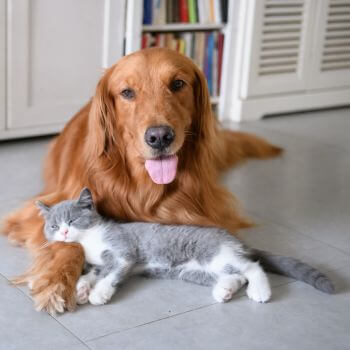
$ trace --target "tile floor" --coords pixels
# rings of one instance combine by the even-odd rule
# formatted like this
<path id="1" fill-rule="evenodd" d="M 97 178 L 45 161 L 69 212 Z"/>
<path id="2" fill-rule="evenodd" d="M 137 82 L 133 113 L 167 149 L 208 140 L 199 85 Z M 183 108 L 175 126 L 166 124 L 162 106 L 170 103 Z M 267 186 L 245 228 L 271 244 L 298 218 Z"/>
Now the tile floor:
<path id="1" fill-rule="evenodd" d="M 287 151 L 282 158 L 265 161 L 252 161 L 227 173 L 223 178 L 224 184 L 237 195 L 246 211 L 258 224 L 255 228 L 240 232 L 241 236 L 251 245 L 278 253 L 296 256 L 328 273 L 336 285 L 338 294 L 331 296 L 323 294 L 304 284 L 287 278 L 270 275 L 274 293 L 271 302 L 261 305 L 248 300 L 243 290 L 228 304 L 218 304 L 213 301 L 210 289 L 178 281 L 151 280 L 136 278 L 130 281 L 108 305 L 101 307 L 85 305 L 75 312 L 53 317 L 43 312 L 36 313 L 26 288 L 9 287 L 8 279 L 24 270 L 30 260 L 25 250 L 10 246 L 4 237 L 0 236 L 0 350 L 23 349 L 104 349 L 242 349 L 308 349 L 350 349 L 350 109 L 342 109 L 285 116 L 231 127 L 254 132 L 284 147 Z M 41 186 L 40 173 L 49 138 L 0 143 L 0 216 L 38 192 Z"/>

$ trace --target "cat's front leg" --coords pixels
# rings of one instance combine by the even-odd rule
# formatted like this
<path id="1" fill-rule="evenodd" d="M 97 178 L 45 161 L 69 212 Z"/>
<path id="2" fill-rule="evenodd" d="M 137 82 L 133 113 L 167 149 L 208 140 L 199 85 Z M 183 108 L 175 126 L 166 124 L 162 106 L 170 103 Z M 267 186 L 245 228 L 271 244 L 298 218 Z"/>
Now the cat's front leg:
<path id="1" fill-rule="evenodd" d="M 80 277 L 77 283 L 76 290 L 76 299 L 78 304 L 84 304 L 88 302 L 89 296 L 91 290 L 95 284 L 98 276 L 97 269 L 94 267 L 92 267 L 89 272 L 85 274 Z"/>
<path id="2" fill-rule="evenodd" d="M 91 304 L 96 305 L 102 305 L 107 303 L 111 298 L 115 292 L 117 287 L 125 278 L 129 273 L 134 265 L 133 263 L 124 260 L 120 260 L 116 263 L 116 267 L 103 278 L 98 281 L 95 286 L 91 291 L 88 299 Z"/>

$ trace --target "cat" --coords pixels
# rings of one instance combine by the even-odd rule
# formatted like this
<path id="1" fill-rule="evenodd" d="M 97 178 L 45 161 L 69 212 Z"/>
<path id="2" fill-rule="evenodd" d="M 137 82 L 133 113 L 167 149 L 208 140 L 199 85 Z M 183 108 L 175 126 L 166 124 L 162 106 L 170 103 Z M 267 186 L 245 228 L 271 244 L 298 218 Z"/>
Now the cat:
<path id="1" fill-rule="evenodd" d="M 140 274 L 158 278 L 175 278 L 190 282 L 213 287 L 212 292 L 214 299 L 219 302 L 227 302 L 244 284 L 248 283 L 246 291 L 249 298 L 257 302 L 264 303 L 271 298 L 271 290 L 267 275 L 257 259 L 261 259 L 271 270 L 303 280 L 326 292 L 331 293 L 333 286 L 327 277 L 311 267 L 292 258 L 281 257 L 248 248 L 243 243 L 223 229 L 211 227 L 200 227 L 180 225 L 166 225 L 154 223 L 138 222 L 132 223 L 120 222 L 102 217 L 96 210 L 90 190 L 84 187 L 77 200 L 63 201 L 51 207 L 39 201 L 36 204 L 45 220 L 44 232 L 48 241 L 79 242 L 84 250 L 86 263 L 92 265 L 90 271 L 80 277 L 77 284 L 77 303 L 82 304 L 89 302 L 94 305 L 102 305 L 108 302 L 121 284 L 129 275 Z M 293 266 L 294 272 L 290 273 L 288 265 Z"/>

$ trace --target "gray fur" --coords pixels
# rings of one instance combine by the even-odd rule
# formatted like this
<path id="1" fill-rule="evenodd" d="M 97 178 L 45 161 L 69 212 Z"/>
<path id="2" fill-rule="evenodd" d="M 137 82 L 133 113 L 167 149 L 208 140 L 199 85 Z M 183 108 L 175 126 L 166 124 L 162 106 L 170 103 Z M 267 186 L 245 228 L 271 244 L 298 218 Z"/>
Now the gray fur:
<path id="1" fill-rule="evenodd" d="M 260 261 L 265 270 L 274 273 L 287 276 L 304 282 L 312 286 L 321 291 L 330 294 L 334 294 L 335 290 L 334 286 L 329 278 L 318 270 L 307 264 L 302 262 L 299 260 L 292 257 L 288 257 L 277 255 L 272 254 L 268 252 L 255 249 L 252 252 L 254 257 Z"/>
<path id="2" fill-rule="evenodd" d="M 214 285 L 218 279 L 218 274 L 200 270 L 189 270 L 182 267 L 184 263 L 194 260 L 203 266 L 210 263 L 217 255 L 223 246 L 230 248 L 239 261 L 245 264 L 259 260 L 268 271 L 292 277 L 305 282 L 327 293 L 334 293 L 334 288 L 330 280 L 324 275 L 310 266 L 295 259 L 275 255 L 257 250 L 250 250 L 241 242 L 223 229 L 210 227 L 205 227 L 168 225 L 140 222 L 131 223 L 119 222 L 104 218 L 98 214 L 93 204 L 91 193 L 88 189 L 84 189 L 78 200 L 71 200 L 60 202 L 50 208 L 42 203 L 37 203 L 45 219 L 45 234 L 48 240 L 52 240 L 55 232 L 55 226 L 62 222 L 69 223 L 79 230 L 86 230 L 96 226 L 103 226 L 103 235 L 102 239 L 110 248 L 102 252 L 103 266 L 94 266 L 96 275 L 103 278 L 111 273 L 114 273 L 113 286 L 117 286 L 137 267 L 144 266 L 141 273 L 148 276 L 159 278 L 174 278 L 204 285 Z M 229 262 L 217 273 L 230 275 L 240 273 L 242 267 L 233 265 Z M 127 265 L 120 264 L 120 259 L 127 261 Z M 146 266 L 151 262 L 152 266 Z"/>

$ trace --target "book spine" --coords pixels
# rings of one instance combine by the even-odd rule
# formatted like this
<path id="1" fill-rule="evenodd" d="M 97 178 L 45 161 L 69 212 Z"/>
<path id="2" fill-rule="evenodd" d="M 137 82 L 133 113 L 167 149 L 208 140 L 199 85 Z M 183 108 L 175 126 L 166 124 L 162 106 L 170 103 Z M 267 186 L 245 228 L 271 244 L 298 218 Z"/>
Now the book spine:
<path id="1" fill-rule="evenodd" d="M 222 23 L 221 6 L 221 0 L 214 0 L 214 11 L 215 23 L 219 24 Z"/>
<path id="2" fill-rule="evenodd" d="M 209 0 L 209 21 L 212 23 L 216 22 L 215 21 L 214 12 L 215 11 L 214 8 L 214 0 Z"/>
<path id="3" fill-rule="evenodd" d="M 221 78 L 222 72 L 222 65 L 223 57 L 224 39 L 224 34 L 220 33 L 219 32 L 218 41 L 218 96 L 220 93 Z"/>
<path id="4" fill-rule="evenodd" d="M 173 13 L 173 1 L 167 1 L 166 12 L 166 23 L 172 23 Z"/>
<path id="5" fill-rule="evenodd" d="M 221 9 L 222 21 L 223 23 L 227 23 L 228 17 L 228 0 L 221 0 Z"/>
<path id="6" fill-rule="evenodd" d="M 179 0 L 173 0 L 171 1 L 173 4 L 173 15 L 172 22 L 175 23 L 179 23 L 180 21 L 180 5 Z"/>
<path id="7" fill-rule="evenodd" d="M 194 0 L 188 0 L 189 18 L 190 23 L 197 23 L 196 12 L 196 1 Z"/>
<path id="8" fill-rule="evenodd" d="M 180 0 L 180 19 L 182 23 L 188 23 L 189 21 L 188 5 L 188 1 L 186 0 Z"/>
<path id="9" fill-rule="evenodd" d="M 208 33 L 207 46 L 207 74 L 206 74 L 208 82 L 208 85 L 211 97 L 213 94 L 213 86 L 212 75 L 213 63 L 214 43 L 214 33 L 212 32 L 210 33 Z"/>
<path id="10" fill-rule="evenodd" d="M 145 23 L 143 24 L 152 24 L 153 18 L 152 19 L 153 5 L 153 1 L 151 0 L 145 0 L 144 5 L 144 16 Z"/>
<path id="11" fill-rule="evenodd" d="M 213 32 L 213 43 L 214 41 L 213 50 L 212 70 L 211 74 L 212 80 L 212 96 L 217 96 L 218 94 L 218 47 L 218 34 L 217 32 Z"/>

